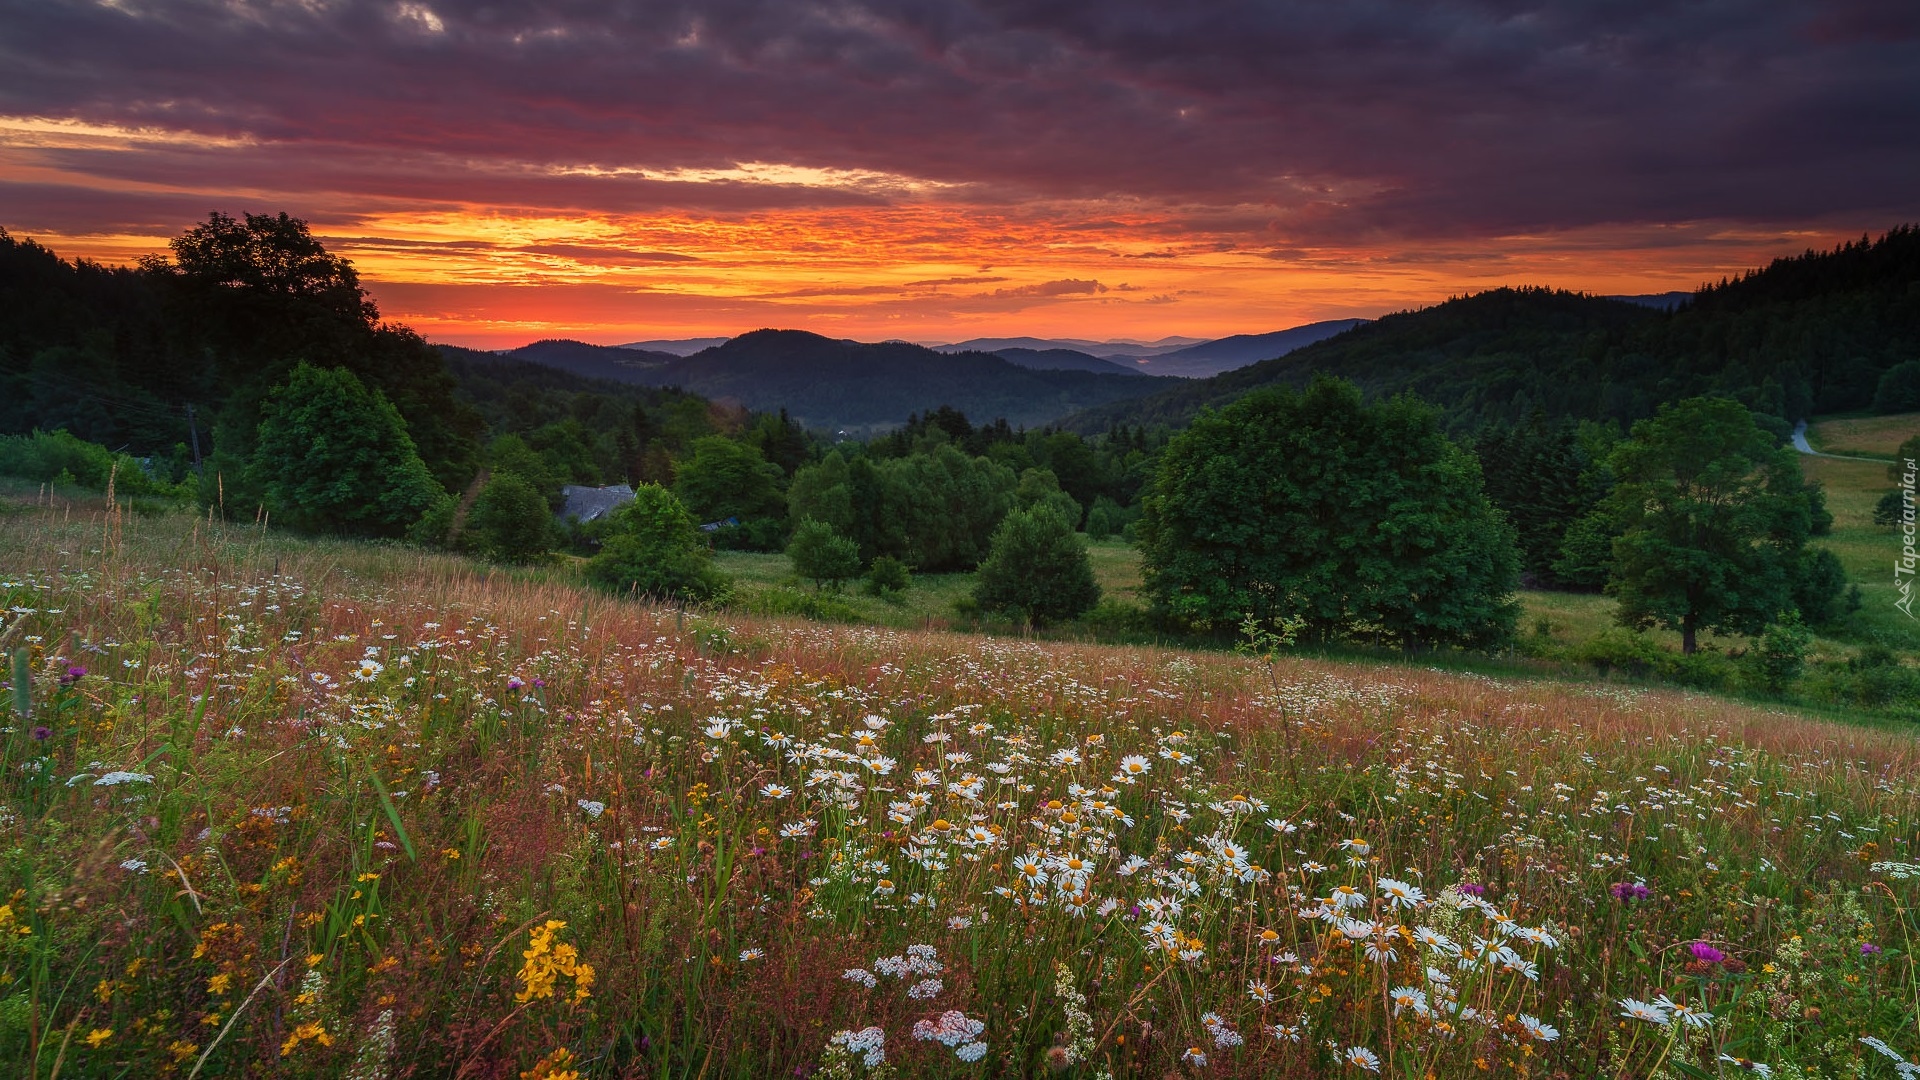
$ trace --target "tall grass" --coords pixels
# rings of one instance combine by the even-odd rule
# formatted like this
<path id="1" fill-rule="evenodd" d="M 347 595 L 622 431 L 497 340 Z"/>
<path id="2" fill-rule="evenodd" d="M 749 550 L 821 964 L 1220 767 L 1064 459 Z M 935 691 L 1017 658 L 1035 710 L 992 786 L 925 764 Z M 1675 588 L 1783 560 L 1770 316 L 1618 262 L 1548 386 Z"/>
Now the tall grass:
<path id="1" fill-rule="evenodd" d="M 1893 1076 L 1894 1064 L 1863 1036 L 1911 1057 L 1920 1046 L 1911 947 L 1916 798 L 1912 739 L 1681 693 L 1528 682 L 1414 668 L 1024 641 L 643 607 L 583 593 L 555 575 L 503 573 L 405 549 L 298 541 L 187 517 L 132 518 L 38 508 L 0 518 L 5 648 L 25 650 L 0 779 L 0 1056 L 31 1076 L 538 1076 L 1331 1076 Z"/>

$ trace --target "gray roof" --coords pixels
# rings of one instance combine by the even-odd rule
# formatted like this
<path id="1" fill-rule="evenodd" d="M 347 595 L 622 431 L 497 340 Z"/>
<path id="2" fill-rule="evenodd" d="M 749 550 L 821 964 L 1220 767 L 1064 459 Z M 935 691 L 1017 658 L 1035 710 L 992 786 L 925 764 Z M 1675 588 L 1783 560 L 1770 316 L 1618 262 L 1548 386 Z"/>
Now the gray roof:
<path id="1" fill-rule="evenodd" d="M 589 522 L 602 517 L 635 498 L 634 490 L 627 484 L 602 487 L 567 485 L 562 488 L 563 502 L 561 518 L 574 518 L 582 522 Z"/>

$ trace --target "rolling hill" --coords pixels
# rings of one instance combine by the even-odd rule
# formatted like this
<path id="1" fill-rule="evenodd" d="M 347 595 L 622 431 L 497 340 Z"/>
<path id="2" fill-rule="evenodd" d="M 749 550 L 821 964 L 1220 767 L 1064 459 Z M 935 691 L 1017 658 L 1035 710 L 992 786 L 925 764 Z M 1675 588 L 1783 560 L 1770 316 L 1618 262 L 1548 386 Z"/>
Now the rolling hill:
<path id="1" fill-rule="evenodd" d="M 1131 377 L 1138 377 L 1148 373 L 1137 365 L 1102 358 L 1072 349 L 1049 349 L 1003 348 L 992 353 L 1020 367 L 1041 370 L 1077 370 L 1108 374 L 1121 374 Z"/>
<path id="2" fill-rule="evenodd" d="M 979 419 L 1003 418 L 1018 426 L 1039 426 L 1084 409 L 1153 392 L 1173 381 L 1121 371 L 1030 368 L 986 352 L 943 353 L 906 342 L 864 344 L 794 330 L 758 330 L 683 358 L 637 351 L 575 342 L 543 341 L 501 354 L 588 377 L 651 386 L 674 386 L 709 399 L 734 401 L 757 410 L 786 409 L 799 422 L 813 429 L 863 435 L 889 430 L 912 414 L 948 404 Z"/>
<path id="3" fill-rule="evenodd" d="M 1234 335 L 1151 356 L 1141 366 L 1146 373 L 1191 378 L 1205 378 L 1264 360 L 1282 356 L 1292 351 L 1347 331 L 1365 323 L 1365 319 L 1346 319 L 1318 322 L 1264 334 Z"/>
<path id="4" fill-rule="evenodd" d="M 1521 420 L 1540 409 L 1546 416 L 1629 422 L 1652 414 L 1660 404 L 1702 394 L 1723 393 L 1782 421 L 1870 406 L 1882 374 L 1897 364 L 1920 357 L 1920 230 L 1900 226 L 1876 240 L 1863 239 L 1827 252 L 1810 252 L 1695 292 L 1688 303 L 1667 310 L 1642 298 L 1615 299 L 1537 288 L 1503 288 L 1391 315 L 1278 358 L 1085 411 L 1062 422 L 1071 430 L 1100 433 L 1113 425 L 1182 425 L 1203 407 L 1220 405 L 1262 386 L 1301 386 L 1319 373 L 1347 378 L 1374 396 L 1410 391 L 1442 407 L 1450 427 L 1461 432 L 1488 422 Z"/>

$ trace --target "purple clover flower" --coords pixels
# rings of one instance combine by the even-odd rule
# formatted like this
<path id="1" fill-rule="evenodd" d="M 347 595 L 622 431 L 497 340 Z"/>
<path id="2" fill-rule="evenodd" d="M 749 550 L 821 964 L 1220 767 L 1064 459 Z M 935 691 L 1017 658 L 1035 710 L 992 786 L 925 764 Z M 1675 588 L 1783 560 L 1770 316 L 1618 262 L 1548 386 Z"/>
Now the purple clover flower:
<path id="1" fill-rule="evenodd" d="M 1699 961 L 1710 964 L 1723 964 L 1727 959 L 1727 955 L 1723 952 L 1703 941 L 1695 941 L 1689 945 L 1689 951 L 1693 958 Z"/>
<path id="2" fill-rule="evenodd" d="M 1869 956 L 1879 954 L 1883 951 L 1881 947 L 1871 943 L 1862 943 L 1860 946 L 1860 952 L 1862 956 Z"/>
<path id="3" fill-rule="evenodd" d="M 60 686 L 69 686 L 83 678 L 87 675 L 87 671 L 83 666 L 69 666 L 66 671 L 59 679 Z"/>
<path id="4" fill-rule="evenodd" d="M 42 725 L 37 725 L 31 729 L 31 736 L 34 740 L 43 742 L 50 739 L 52 733 L 49 727 Z"/>
<path id="5" fill-rule="evenodd" d="M 519 691 L 523 689 L 526 684 L 518 676 L 512 676 L 507 681 L 507 688 L 511 691 Z"/>
<path id="6" fill-rule="evenodd" d="M 1636 882 L 1621 882 L 1611 885 L 1610 891 L 1616 900 L 1623 902 L 1639 900 L 1646 900 L 1652 898 L 1652 892 L 1646 885 Z"/>
<path id="7" fill-rule="evenodd" d="M 1486 886 L 1474 883 L 1460 883 L 1455 886 L 1456 890 L 1462 893 L 1472 895 L 1476 897 L 1484 897 L 1487 892 Z"/>

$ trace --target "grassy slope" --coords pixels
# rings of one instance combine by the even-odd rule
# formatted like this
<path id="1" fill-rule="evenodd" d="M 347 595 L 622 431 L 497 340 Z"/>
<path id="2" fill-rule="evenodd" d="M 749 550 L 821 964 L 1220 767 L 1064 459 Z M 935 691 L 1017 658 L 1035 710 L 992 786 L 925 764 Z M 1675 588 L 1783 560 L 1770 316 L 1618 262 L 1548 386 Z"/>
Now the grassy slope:
<path id="1" fill-rule="evenodd" d="M 1920 432 L 1920 414 L 1907 414 L 1837 417 L 1809 425 L 1809 443 L 1823 452 L 1890 458 L 1902 442 Z"/>
<path id="2" fill-rule="evenodd" d="M 957 614 L 954 604 L 970 593 L 973 578 L 969 573 L 915 575 L 908 591 L 889 600 L 868 596 L 857 581 L 838 592 L 827 591 L 822 598 L 841 607 L 844 618 L 902 628 L 952 628 L 968 621 Z M 813 593 L 813 587 L 794 576 L 790 560 L 783 554 L 725 551 L 716 553 L 716 565 L 734 579 L 744 605 L 753 608 L 770 591 Z M 1088 543 L 1095 575 L 1104 596 L 1134 603 L 1140 581 L 1138 552 L 1119 540 L 1102 540 Z"/>
<path id="3" fill-rule="evenodd" d="M 587 1075 L 764 1077 L 812 1070 L 834 1031 L 878 1025 L 905 1076 L 1031 1075 L 1062 1030 L 1119 1077 L 1160 1077 L 1197 1046 L 1218 1076 L 1345 1076 L 1323 1040 L 1379 1054 L 1391 1075 L 1646 1075 L 1670 1046 L 1664 1029 L 1616 1024 L 1617 998 L 1669 995 L 1726 1023 L 1678 1041 L 1670 1056 L 1713 1070 L 1720 1050 L 1852 1076 L 1868 1033 L 1913 1052 L 1903 917 L 1867 880 L 1872 857 L 1908 858 L 1920 817 L 1914 741 L 1688 694 L 1507 681 L 1417 669 L 1072 645 L 672 612 L 594 598 L 548 576 L 502 573 L 404 549 L 302 541 L 167 516 L 111 523 L 82 510 L 0 518 L 0 587 L 26 619 L 46 740 L 2 744 L 0 922 L 0 1008 L 0 1055 L 47 1068 L 66 1042 L 62 1077 L 182 1074 L 236 1014 L 204 1075 L 337 1075 L 368 1059 L 389 1073 L 512 1075 L 565 1048 Z M 1370 913 L 1467 941 L 1501 938 L 1487 913 L 1434 903 L 1451 883 L 1469 883 L 1556 947 L 1509 939 L 1526 965 L 1463 970 L 1435 947 L 1395 936 L 1384 967 L 1297 911 L 1342 883 L 1381 898 L 1389 876 L 1425 891 L 1418 907 Z M 875 742 L 900 763 L 885 781 L 848 760 L 849 810 L 836 809 L 760 730 L 834 750 L 871 728 L 862 717 L 887 719 Z M 1491 1021 L 1453 1037 L 1382 999 L 1436 963 Z M 960 786 L 985 761 L 1011 762 L 1011 780 L 977 802 L 942 789 L 908 827 L 885 817 L 921 766 Z M 919 1000 L 883 973 L 869 991 L 841 977 L 915 943 L 938 950 L 941 985 Z M 975 1067 L 910 1034 L 914 1021 L 951 1009 L 981 1021 L 990 1057 Z M 528 932 L 544 922 L 595 971 L 586 997 L 561 973 L 555 996 L 516 1000 L 557 957 Z M 1088 862 L 1082 914 L 1048 886 L 1024 902 L 1018 859 Z M 1184 873 L 1198 884 L 1172 919 L 1185 960 L 1149 943 L 1154 904 L 1179 895 Z M 1000 839 L 974 850 L 949 840 L 934 818 L 991 827 Z M 1107 781 L 1124 754 L 1150 762 L 1138 784 Z M 1689 961 L 1696 939 L 1730 953 L 1734 966 Z M 1210 1012 L 1248 1041 L 1223 1048 L 1202 1021 Z M 1076 1027 L 1056 986 L 1063 973 L 1089 1018 Z M 1287 1043 L 1260 1027 L 1305 1020 L 1308 1038 Z M 146 771 L 152 780 L 94 785 L 108 768 Z M 1638 880 L 1653 902 L 1616 901 L 1611 886 Z M 1558 1029 L 1551 1043 L 1526 1034 L 1522 1013 Z M 77 660 L 92 671 L 64 689 L 52 677 Z M 804 818 L 818 834 L 782 841 L 776 831 Z M 1221 800 L 1242 794 L 1263 805 L 1245 816 Z"/>

